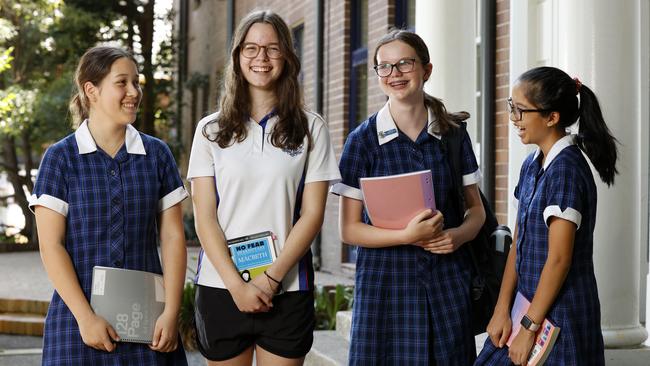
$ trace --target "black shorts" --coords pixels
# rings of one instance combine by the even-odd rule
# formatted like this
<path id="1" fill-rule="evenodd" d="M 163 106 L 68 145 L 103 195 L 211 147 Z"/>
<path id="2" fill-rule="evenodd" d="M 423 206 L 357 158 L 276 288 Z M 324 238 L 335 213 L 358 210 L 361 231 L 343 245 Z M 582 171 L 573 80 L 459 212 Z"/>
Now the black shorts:
<path id="1" fill-rule="evenodd" d="M 314 296 L 312 291 L 303 291 L 289 292 L 273 297 L 273 307 L 268 313 L 244 313 L 239 311 L 228 290 L 197 285 L 196 295 L 195 314 L 197 342 L 199 350 L 204 357 L 212 361 L 222 361 L 230 359 L 240 354 L 252 345 L 257 345 L 269 352 L 285 358 L 300 358 L 305 356 L 311 348 L 313 341 L 313 334 L 315 323 Z"/>

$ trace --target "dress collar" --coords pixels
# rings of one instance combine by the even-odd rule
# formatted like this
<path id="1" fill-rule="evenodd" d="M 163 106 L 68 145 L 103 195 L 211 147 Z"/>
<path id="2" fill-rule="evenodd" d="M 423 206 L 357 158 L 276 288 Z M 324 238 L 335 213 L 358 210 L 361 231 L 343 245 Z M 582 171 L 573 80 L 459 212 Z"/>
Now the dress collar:
<path id="1" fill-rule="evenodd" d="M 88 125 L 88 120 L 85 120 L 77 129 L 75 132 L 75 137 L 79 150 L 79 154 L 88 154 L 97 151 L 96 143 L 90 132 Z M 131 154 L 146 155 L 146 152 L 139 132 L 130 124 L 126 126 L 125 143 L 127 153 Z"/>
<path id="2" fill-rule="evenodd" d="M 376 119 L 377 127 L 377 135 L 380 146 L 398 137 L 399 131 L 391 115 L 389 107 L 389 101 L 378 111 Z M 427 132 L 433 136 L 440 140 L 442 136 L 438 133 L 439 129 L 436 117 L 431 109 L 427 107 L 427 112 L 428 116 L 427 121 Z"/>
<path id="3" fill-rule="evenodd" d="M 548 155 L 545 160 L 542 169 L 546 170 L 547 168 L 557 155 L 565 148 L 575 144 L 575 135 L 569 134 L 556 141 L 549 151 Z M 538 148 L 535 153 L 533 159 L 537 159 L 541 153 L 541 149 Z"/>

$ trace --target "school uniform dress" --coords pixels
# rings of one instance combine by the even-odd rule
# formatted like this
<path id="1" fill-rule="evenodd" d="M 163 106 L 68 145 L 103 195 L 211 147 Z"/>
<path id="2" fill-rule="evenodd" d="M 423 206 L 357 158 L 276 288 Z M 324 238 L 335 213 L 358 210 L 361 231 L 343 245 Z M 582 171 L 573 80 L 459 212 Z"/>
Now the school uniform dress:
<path id="1" fill-rule="evenodd" d="M 219 129 L 218 112 L 201 119 L 197 125 L 189 161 L 188 180 L 200 177 L 213 177 L 216 185 L 218 222 L 227 240 L 270 230 L 278 238 L 275 242 L 278 255 L 282 252 L 287 237 L 300 216 L 304 186 L 313 182 L 338 182 L 340 177 L 327 126 L 324 120 L 315 114 L 305 111 L 313 144 L 309 150 L 307 135 L 301 147 L 292 150 L 273 146 L 271 136 L 279 119 L 275 112 L 270 113 L 258 122 L 250 118 L 245 123 L 247 138 L 222 149 L 213 139 Z M 309 329 L 293 329 L 291 324 L 272 324 L 275 334 L 264 335 L 264 329 L 260 329 L 264 321 L 279 321 L 280 317 L 276 314 L 286 298 L 295 296 L 278 295 L 274 299 L 274 308 L 268 313 L 239 313 L 229 295 L 231 318 L 242 317 L 241 321 L 232 326 L 222 326 L 228 317 L 202 307 L 213 308 L 199 298 L 204 294 L 216 292 L 208 289 L 227 289 L 222 279 L 205 252 L 200 250 L 196 281 L 199 286 L 197 293 L 197 332 L 200 350 L 206 358 L 213 360 L 224 360 L 235 356 L 254 343 L 273 353 L 289 357 L 301 357 L 311 348 L 313 325 L 313 300 L 308 304 L 309 314 L 305 313 L 302 320 Z M 314 288 L 314 271 L 310 249 L 282 279 L 283 288 L 290 294 L 302 293 L 311 296 Z M 295 354 L 277 339 L 284 336 L 278 332 L 287 330 L 286 338 L 292 339 L 304 332 L 303 340 L 296 340 Z M 250 323 L 252 329 L 243 335 L 241 328 Z"/>
<path id="2" fill-rule="evenodd" d="M 470 278 L 471 266 L 466 248 L 462 247 L 453 253 L 444 255 L 433 254 L 413 244 L 386 248 L 357 248 L 354 301 L 349 359 L 350 365 L 469 365 L 476 356 L 470 321 Z M 432 170 L 436 206 L 445 216 L 445 228 L 456 227 L 462 223 L 462 217 L 455 206 L 452 193 L 452 178 L 446 154 L 433 113 L 429 109 L 427 126 L 414 141 L 400 132 L 391 116 L 388 102 L 380 111 L 364 122 L 348 136 L 340 162 L 342 181 L 331 189 L 333 193 L 362 201 L 359 178 L 392 175 L 424 170 Z M 464 185 L 476 184 L 480 179 L 480 174 L 467 132 L 466 132 L 462 142 L 462 169 Z M 372 225 L 364 209 L 362 221 Z"/>
<path id="3" fill-rule="evenodd" d="M 93 266 L 106 266 L 162 273 L 157 247 L 158 241 L 158 214 L 183 200 L 187 196 L 173 157 L 167 145 L 158 139 L 138 132 L 133 126 L 127 126 L 125 143 L 113 159 L 97 147 L 85 121 L 75 132 L 48 148 L 41 162 L 33 194 L 30 198 L 30 208 L 39 205 L 53 210 L 66 217 L 65 248 L 69 255 L 84 295 L 90 300 Z M 118 343 L 116 349 L 110 353 L 93 349 L 83 343 L 76 320 L 56 290 L 51 300 L 45 322 L 43 346 L 43 365 L 187 365 L 180 337 L 177 350 L 169 353 L 151 351 L 147 345 L 132 343 Z"/>
<path id="4" fill-rule="evenodd" d="M 573 136 L 569 135 L 554 143 L 542 167 L 542 155 L 539 150 L 528 157 L 523 164 L 515 194 L 519 205 L 517 218 L 518 230 L 516 268 L 518 278 L 517 289 L 530 300 L 534 297 L 548 254 L 548 225 L 550 217 L 555 216 L 575 223 L 577 229 L 575 234 L 573 255 L 570 269 L 557 297 L 546 317 L 560 328 L 559 336 L 545 364 L 552 365 L 604 365 L 604 349 L 600 318 L 600 306 L 593 264 L 593 235 L 596 217 L 597 193 L 592 173 L 581 151 L 574 143 Z M 508 348 L 497 349 L 488 338 L 477 360 L 476 365 L 509 365 Z"/>

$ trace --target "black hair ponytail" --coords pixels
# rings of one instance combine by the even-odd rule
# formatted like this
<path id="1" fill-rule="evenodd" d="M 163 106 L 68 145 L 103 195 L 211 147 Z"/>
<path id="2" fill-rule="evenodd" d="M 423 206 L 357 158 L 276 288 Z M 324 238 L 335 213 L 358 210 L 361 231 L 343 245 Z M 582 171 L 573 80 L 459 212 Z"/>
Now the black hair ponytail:
<path id="1" fill-rule="evenodd" d="M 604 120 L 598 100 L 593 91 L 581 83 L 577 78 L 573 79 L 563 71 L 557 68 L 544 66 L 531 69 L 522 74 L 518 80 L 526 85 L 524 94 L 529 101 L 534 104 L 536 108 L 559 112 L 560 118 L 558 128 L 565 129 L 572 125 L 579 119 L 579 133 L 576 140 L 576 144 L 587 156 L 594 166 L 604 183 L 609 186 L 613 184 L 615 176 L 618 172 L 616 165 L 618 154 L 617 141 L 612 135 Z M 579 105 L 577 95 L 580 97 Z"/>
<path id="2" fill-rule="evenodd" d="M 576 140 L 577 145 L 588 157 L 604 182 L 609 186 L 613 184 L 615 176 L 618 172 L 616 164 L 618 154 L 617 141 L 612 135 L 604 120 L 597 98 L 591 89 L 581 84 L 579 91 L 580 98 L 579 123 L 579 134 Z"/>

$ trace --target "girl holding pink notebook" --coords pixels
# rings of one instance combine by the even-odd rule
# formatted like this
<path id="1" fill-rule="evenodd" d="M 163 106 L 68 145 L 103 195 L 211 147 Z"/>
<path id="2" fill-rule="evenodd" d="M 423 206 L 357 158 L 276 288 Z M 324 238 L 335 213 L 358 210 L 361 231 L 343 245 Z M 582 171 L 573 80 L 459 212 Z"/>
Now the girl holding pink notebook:
<path id="1" fill-rule="evenodd" d="M 342 182 L 332 188 L 333 193 L 340 195 L 340 230 L 343 241 L 357 246 L 356 277 L 350 351 L 350 365 L 375 365 L 436 364 L 471 365 L 475 357 L 474 339 L 470 322 L 470 287 L 471 261 L 464 243 L 474 238 L 482 225 L 485 215 L 477 186 L 480 174 L 468 134 L 464 133 L 461 150 L 465 208 L 456 208 L 452 174 L 447 163 L 444 134 L 458 127 L 440 100 L 426 94 L 422 88 L 433 72 L 426 44 L 417 34 L 403 30 L 394 30 L 380 39 L 373 58 L 380 88 L 389 97 L 386 105 L 351 132 L 347 139 L 340 163 Z M 365 210 L 359 179 L 410 173 L 422 170 L 431 170 L 436 210 L 423 209 L 401 229 L 387 229 L 372 221 Z"/>

